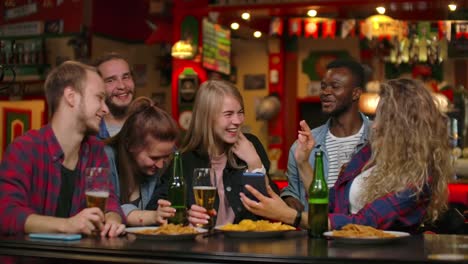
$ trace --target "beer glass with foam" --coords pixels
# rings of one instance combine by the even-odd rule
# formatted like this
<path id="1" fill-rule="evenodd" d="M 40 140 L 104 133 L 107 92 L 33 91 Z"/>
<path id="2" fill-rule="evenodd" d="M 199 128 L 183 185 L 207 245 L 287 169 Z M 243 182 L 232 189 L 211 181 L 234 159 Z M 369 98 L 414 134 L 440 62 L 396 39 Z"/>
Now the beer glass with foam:
<path id="1" fill-rule="evenodd" d="M 88 208 L 95 207 L 99 207 L 104 214 L 106 211 L 106 206 L 109 195 L 109 169 L 100 167 L 85 168 L 86 186 L 85 192 L 87 205 Z"/>
<path id="2" fill-rule="evenodd" d="M 196 204 L 200 206 L 205 208 L 210 216 L 208 224 L 201 226 L 208 229 L 212 229 L 216 223 L 214 213 L 214 205 L 217 191 L 216 186 L 216 176 L 214 170 L 207 168 L 195 168 L 193 175 L 193 190 Z"/>

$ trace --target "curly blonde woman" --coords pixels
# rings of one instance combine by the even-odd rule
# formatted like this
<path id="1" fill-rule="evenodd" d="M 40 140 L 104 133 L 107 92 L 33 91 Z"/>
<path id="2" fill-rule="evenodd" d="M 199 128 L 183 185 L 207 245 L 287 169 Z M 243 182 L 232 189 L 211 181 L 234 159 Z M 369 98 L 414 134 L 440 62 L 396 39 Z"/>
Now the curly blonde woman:
<path id="1" fill-rule="evenodd" d="M 449 179 L 453 175 L 453 171 L 450 154 L 446 116 L 440 112 L 434 102 L 433 97 L 424 87 L 422 83 L 408 79 L 396 79 L 382 85 L 380 95 L 382 99 L 374 124 L 375 128 L 371 136 L 372 155 L 367 167 L 376 164 L 370 177 L 364 182 L 363 187 L 367 191 L 363 193 L 362 198 L 363 203 L 369 203 L 388 193 L 404 191 L 408 186 L 412 186 L 415 191 L 414 195 L 424 197 L 424 188 L 428 186 L 432 193 L 427 209 L 427 220 L 435 220 L 446 207 L 448 194 L 447 184 Z"/>
<path id="2" fill-rule="evenodd" d="M 446 117 L 438 109 L 431 95 L 420 82 L 409 79 L 395 79 L 381 85 L 380 99 L 371 136 L 371 146 L 367 146 L 355 155 L 330 191 L 329 218 L 330 229 L 338 229 L 350 223 L 372 226 L 381 229 L 402 230 L 414 233 L 424 220 L 433 221 L 447 208 L 447 183 L 453 172 L 449 148 L 449 141 Z M 270 192 L 271 198 L 263 196 L 248 186 L 248 190 L 255 193 L 261 203 L 256 203 L 241 194 L 241 198 L 246 208 L 255 214 L 292 224 L 296 218 L 297 211 L 290 208 L 277 196 Z M 301 122 L 302 131 L 299 132 L 298 140 L 303 148 L 309 151 L 313 148 L 313 141 L 310 137 L 310 130 L 305 122 Z M 301 225 L 307 226 L 308 215 L 303 212 Z"/>

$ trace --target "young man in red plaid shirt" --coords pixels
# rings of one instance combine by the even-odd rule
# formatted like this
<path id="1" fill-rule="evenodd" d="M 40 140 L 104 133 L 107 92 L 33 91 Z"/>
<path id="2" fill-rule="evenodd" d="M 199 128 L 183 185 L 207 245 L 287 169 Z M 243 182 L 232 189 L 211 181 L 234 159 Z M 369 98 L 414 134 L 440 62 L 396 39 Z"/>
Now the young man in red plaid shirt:
<path id="1" fill-rule="evenodd" d="M 108 199 L 106 213 L 97 208 L 86 208 L 84 170 L 88 167 L 109 167 L 102 143 L 89 134 L 98 133 L 100 120 L 109 111 L 105 103 L 105 90 L 103 81 L 94 68 L 77 62 L 68 61 L 52 70 L 45 83 L 45 93 L 51 115 L 50 123 L 38 130 L 28 132 L 10 144 L 0 165 L 0 230 L 4 234 L 27 233 L 75 233 L 90 234 L 97 230 L 101 236 L 115 237 L 123 233 L 125 227 L 122 223 L 123 216 L 112 186 Z"/>

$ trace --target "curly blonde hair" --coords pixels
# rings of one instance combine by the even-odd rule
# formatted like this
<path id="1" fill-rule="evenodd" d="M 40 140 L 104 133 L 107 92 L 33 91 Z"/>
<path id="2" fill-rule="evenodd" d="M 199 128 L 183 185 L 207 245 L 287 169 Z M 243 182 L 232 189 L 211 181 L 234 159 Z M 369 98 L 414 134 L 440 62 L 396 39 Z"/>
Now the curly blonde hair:
<path id="1" fill-rule="evenodd" d="M 399 192 L 409 187 L 414 189 L 416 199 L 420 198 L 425 186 L 430 188 L 431 196 L 426 215 L 426 220 L 435 221 L 447 207 L 448 190 L 447 186 L 449 178 L 453 176 L 453 166 L 450 155 L 449 138 L 447 124 L 447 117 L 439 111 L 430 92 L 424 86 L 421 82 L 403 78 L 389 81 L 381 85 L 380 100 L 371 136 L 372 156 L 366 167 L 375 166 L 370 175 L 365 182 L 363 188 L 368 191 L 362 197 L 363 201 L 368 203 L 391 192 Z"/>

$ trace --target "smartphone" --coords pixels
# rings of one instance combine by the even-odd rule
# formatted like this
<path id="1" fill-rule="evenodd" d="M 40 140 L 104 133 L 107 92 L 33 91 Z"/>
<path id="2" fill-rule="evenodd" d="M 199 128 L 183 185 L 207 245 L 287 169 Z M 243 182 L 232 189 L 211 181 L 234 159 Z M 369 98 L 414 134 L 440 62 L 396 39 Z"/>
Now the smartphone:
<path id="1" fill-rule="evenodd" d="M 82 236 L 81 234 L 72 234 L 54 233 L 33 233 L 29 234 L 29 237 L 35 239 L 39 239 L 58 240 L 71 241 L 75 240 L 79 240 L 83 237 Z"/>
<path id="2" fill-rule="evenodd" d="M 242 188 L 245 195 L 249 198 L 255 201 L 259 200 L 245 188 L 245 185 L 248 184 L 264 195 L 269 196 L 267 192 L 265 180 L 265 174 L 261 173 L 254 173 L 245 172 L 242 176 L 242 182 L 243 188 Z"/>

